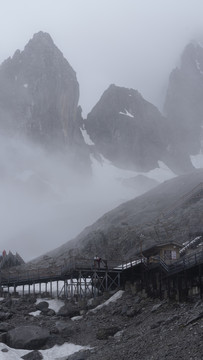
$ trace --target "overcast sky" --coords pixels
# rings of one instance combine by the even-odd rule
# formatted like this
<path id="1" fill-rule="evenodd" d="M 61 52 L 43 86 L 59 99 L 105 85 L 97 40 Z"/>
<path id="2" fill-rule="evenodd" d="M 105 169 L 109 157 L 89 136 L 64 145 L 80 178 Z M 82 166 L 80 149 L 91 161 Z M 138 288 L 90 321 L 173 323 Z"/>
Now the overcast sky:
<path id="1" fill-rule="evenodd" d="M 33 34 L 41 30 L 49 33 L 55 42 L 76 72 L 80 87 L 80 102 L 82 106 L 84 115 L 91 110 L 106 88 L 112 83 L 121 86 L 134 88 L 141 92 L 145 98 L 160 107 L 166 89 L 168 76 L 173 67 L 177 64 L 181 52 L 186 44 L 193 38 L 203 38 L 203 0 L 197 0 L 17 0 L 0 0 L 1 7 L 0 18 L 0 62 L 12 55 L 17 48 L 22 50 Z"/>

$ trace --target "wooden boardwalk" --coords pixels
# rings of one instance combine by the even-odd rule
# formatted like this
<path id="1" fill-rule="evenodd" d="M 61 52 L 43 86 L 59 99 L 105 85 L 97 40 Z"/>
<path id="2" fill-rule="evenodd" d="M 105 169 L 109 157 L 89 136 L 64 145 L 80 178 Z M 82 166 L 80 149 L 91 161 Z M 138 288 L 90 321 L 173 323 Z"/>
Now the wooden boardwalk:
<path id="1" fill-rule="evenodd" d="M 31 285 L 32 287 L 32 292 L 35 293 L 36 285 L 38 284 L 40 295 L 42 292 L 41 284 L 45 284 L 45 292 L 47 292 L 47 284 L 50 283 L 49 290 L 50 296 L 52 296 L 52 286 L 53 282 L 56 282 L 56 290 L 57 296 L 61 296 L 62 294 L 67 297 L 73 297 L 76 293 L 80 297 L 87 296 L 91 294 L 96 295 L 105 291 L 109 291 L 120 287 L 120 274 L 126 266 L 132 266 L 131 262 L 128 263 L 117 260 L 106 261 L 102 261 L 99 263 L 94 264 L 93 259 L 88 259 L 72 257 L 67 260 L 65 266 L 50 265 L 52 266 L 38 268 L 16 267 L 0 271 L 0 287 L 3 288 L 14 288 L 14 292 L 18 291 L 17 287 L 21 286 L 22 288 L 23 296 L 25 293 L 25 286 L 28 286 L 28 293 L 31 293 Z M 59 282 L 63 281 L 63 289 L 59 289 Z"/>
<path id="2" fill-rule="evenodd" d="M 25 295 L 26 291 L 26 285 L 28 294 L 37 294 L 42 295 L 42 288 L 44 283 L 45 290 L 44 293 L 52 297 L 54 291 L 58 297 L 62 296 L 70 299 L 74 297 L 80 298 L 96 296 L 109 291 L 115 290 L 120 288 L 122 278 L 127 278 L 131 271 L 135 274 L 140 274 L 140 281 L 143 276 L 150 277 L 146 274 L 153 274 L 155 267 L 161 270 L 161 276 L 163 281 L 169 280 L 192 269 L 199 268 L 199 281 L 202 295 L 202 284 L 203 250 L 200 250 L 195 253 L 188 256 L 184 256 L 169 266 L 162 259 L 157 257 L 156 263 L 148 264 L 147 259 L 138 257 L 132 260 L 127 261 L 111 260 L 98 263 L 94 263 L 92 259 L 76 258 L 69 258 L 63 266 L 58 266 L 54 265 L 35 269 L 18 267 L 0 271 L 0 285 L 1 289 L 7 288 L 9 293 L 10 288 L 14 288 L 14 293 L 18 292 L 18 287 L 22 287 L 22 294 Z M 148 287 L 148 279 L 144 286 Z M 55 289 L 53 289 L 53 283 L 55 283 Z M 49 292 L 48 290 L 49 283 Z"/>

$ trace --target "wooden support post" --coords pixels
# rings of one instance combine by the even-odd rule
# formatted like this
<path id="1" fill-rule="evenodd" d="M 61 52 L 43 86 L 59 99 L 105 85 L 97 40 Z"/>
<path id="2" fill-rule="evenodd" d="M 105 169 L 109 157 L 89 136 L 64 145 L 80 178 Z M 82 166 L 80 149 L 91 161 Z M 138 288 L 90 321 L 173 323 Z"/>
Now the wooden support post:
<path id="1" fill-rule="evenodd" d="M 79 293 L 79 278 L 77 278 L 76 281 L 76 295 L 80 294 Z"/>
<path id="2" fill-rule="evenodd" d="M 66 283 L 64 279 L 64 297 L 66 297 Z"/>
<path id="3" fill-rule="evenodd" d="M 28 292 L 30 296 L 30 283 L 28 286 Z"/>
<path id="4" fill-rule="evenodd" d="M 120 271 L 118 274 L 118 285 L 120 288 Z"/>
<path id="5" fill-rule="evenodd" d="M 162 298 L 162 271 L 160 268 L 159 277 L 159 296 L 161 300 Z"/>
<path id="6" fill-rule="evenodd" d="M 85 298 L 87 295 L 87 281 L 85 276 L 84 283 L 84 288 Z"/>
<path id="7" fill-rule="evenodd" d="M 170 279 L 168 276 L 167 281 L 167 286 L 168 294 L 168 298 L 169 300 L 171 296 L 170 285 Z"/>
<path id="8" fill-rule="evenodd" d="M 73 279 L 71 275 L 71 285 L 70 283 L 71 289 L 71 298 L 73 298 Z"/>
<path id="9" fill-rule="evenodd" d="M 57 299 L 59 296 L 59 285 L 57 280 Z"/>
<path id="10" fill-rule="evenodd" d="M 93 296 L 96 297 L 96 271 L 94 271 L 93 285 Z"/>
<path id="11" fill-rule="evenodd" d="M 81 281 L 82 275 L 80 270 L 79 278 L 79 282 L 80 292 L 80 300 L 82 297 L 82 285 L 81 283 L 82 279 Z"/>
<path id="12" fill-rule="evenodd" d="M 41 296 L 41 281 L 39 284 L 39 288 L 40 298 Z"/>
<path id="13" fill-rule="evenodd" d="M 45 283 L 45 291 L 47 295 L 47 283 Z"/>
<path id="14" fill-rule="evenodd" d="M 199 284 L 200 298 L 203 299 L 203 291 L 202 276 L 202 266 L 200 263 L 198 268 L 199 272 Z"/>
<path id="15" fill-rule="evenodd" d="M 24 284 L 23 287 L 23 298 L 25 293 L 24 292 Z"/>
<path id="16" fill-rule="evenodd" d="M 35 281 L 33 284 L 33 292 L 35 296 Z"/>
<path id="17" fill-rule="evenodd" d="M 105 275 L 105 290 L 108 291 L 108 273 L 106 270 Z"/>
<path id="18" fill-rule="evenodd" d="M 52 299 L 52 281 L 50 279 L 50 296 Z"/>
<path id="19" fill-rule="evenodd" d="M 178 273 L 177 276 L 177 301 L 179 302 L 181 299 L 181 292 L 180 279 Z"/>
<path id="20" fill-rule="evenodd" d="M 185 290 L 185 300 L 187 300 L 188 296 L 188 283 L 187 276 L 187 272 L 186 267 L 184 271 L 184 276 Z"/>

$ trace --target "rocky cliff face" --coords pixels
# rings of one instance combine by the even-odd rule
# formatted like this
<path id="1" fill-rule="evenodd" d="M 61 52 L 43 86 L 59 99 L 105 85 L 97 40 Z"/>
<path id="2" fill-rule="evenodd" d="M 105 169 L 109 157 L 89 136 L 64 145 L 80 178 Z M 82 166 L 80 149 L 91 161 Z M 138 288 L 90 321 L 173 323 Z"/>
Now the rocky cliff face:
<path id="1" fill-rule="evenodd" d="M 0 128 L 7 133 L 26 136 L 33 141 L 49 148 L 65 149 L 63 148 L 71 149 L 73 158 L 82 155 L 83 159 L 88 159 L 88 151 L 81 133 L 79 122 L 81 116 L 78 108 L 79 88 L 75 72 L 70 65 L 61 52 L 55 45 L 49 34 L 41 32 L 39 32 L 29 41 L 22 52 L 17 50 L 12 57 L 3 62 L 0 68 Z"/>
<path id="2" fill-rule="evenodd" d="M 85 123 L 85 127 L 91 139 L 95 144 L 97 151 L 110 160 L 116 165 L 124 168 L 147 171 L 158 166 L 158 160 L 161 160 L 166 150 L 167 145 L 167 141 L 163 131 L 164 127 L 164 119 L 156 107 L 148 102 L 140 95 L 138 91 L 111 85 L 104 93 L 99 101 L 88 115 Z"/>
<path id="3" fill-rule="evenodd" d="M 172 136 L 171 148 L 176 149 L 179 151 L 189 154 L 196 154 L 203 150 L 203 47 L 196 43 L 190 43 L 184 50 L 181 59 L 180 67 L 173 70 L 170 76 L 169 83 L 164 110 L 169 122 L 169 125 Z"/>

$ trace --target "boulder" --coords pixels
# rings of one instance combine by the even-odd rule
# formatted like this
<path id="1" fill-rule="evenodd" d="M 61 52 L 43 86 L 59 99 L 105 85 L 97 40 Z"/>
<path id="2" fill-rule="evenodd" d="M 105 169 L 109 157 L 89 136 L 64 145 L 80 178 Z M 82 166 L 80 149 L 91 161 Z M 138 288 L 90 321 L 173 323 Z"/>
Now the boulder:
<path id="1" fill-rule="evenodd" d="M 57 323 L 56 321 L 56 325 L 57 333 L 61 334 L 64 337 L 70 337 L 73 333 L 74 332 L 73 328 L 72 323 L 70 323 L 62 321 L 58 321 Z"/>
<path id="2" fill-rule="evenodd" d="M 49 303 L 45 301 L 41 301 L 43 302 L 38 302 L 40 303 L 36 304 L 36 309 L 41 311 L 45 309 L 48 309 L 49 305 Z"/>
<path id="3" fill-rule="evenodd" d="M 45 328 L 42 328 L 38 326 L 34 326 L 30 325 L 32 326 L 20 326 L 7 332 L 7 337 L 6 342 L 8 346 L 18 349 L 30 349 L 35 350 L 39 349 L 44 345 L 45 345 L 50 335 L 49 331 Z"/>
<path id="4" fill-rule="evenodd" d="M 10 319 L 12 317 L 12 313 L 8 312 L 6 312 L 0 311 L 0 321 L 4 321 Z"/>
<path id="5" fill-rule="evenodd" d="M 106 328 L 101 328 L 97 330 L 96 336 L 98 340 L 106 340 L 110 337 L 108 336 L 113 336 L 120 330 L 117 326 L 114 326 Z"/>
<path id="6" fill-rule="evenodd" d="M 12 329 L 13 328 L 9 323 L 5 322 L 1 322 L 0 325 L 0 334 L 2 332 L 6 332 Z"/>
<path id="7" fill-rule="evenodd" d="M 40 352 L 36 350 L 35 350 L 31 352 L 30 352 L 27 354 L 21 357 L 22 359 L 27 360 L 39 360 L 43 359 L 43 357 L 41 353 L 42 352 Z"/>
<path id="8" fill-rule="evenodd" d="M 70 317 L 79 316 L 80 314 L 80 310 L 75 306 L 69 303 L 70 304 L 66 304 L 60 308 L 57 314 L 58 316 L 67 317 L 72 318 Z"/>

